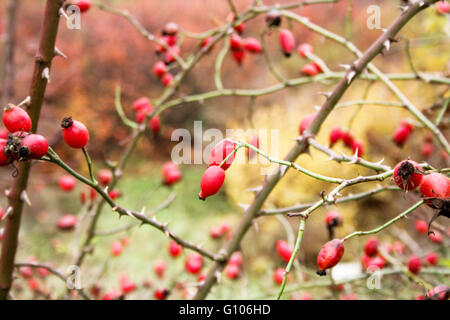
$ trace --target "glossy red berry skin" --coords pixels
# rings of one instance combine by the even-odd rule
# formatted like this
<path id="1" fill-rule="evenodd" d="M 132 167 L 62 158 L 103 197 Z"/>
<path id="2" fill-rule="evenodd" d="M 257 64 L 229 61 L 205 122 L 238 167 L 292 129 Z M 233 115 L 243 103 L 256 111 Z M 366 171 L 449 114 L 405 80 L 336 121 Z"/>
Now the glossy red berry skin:
<path id="1" fill-rule="evenodd" d="M 359 157 L 361 157 L 363 155 L 364 151 L 364 146 L 362 142 L 356 139 L 352 145 L 352 152 L 358 156 Z"/>
<path id="2" fill-rule="evenodd" d="M 140 109 L 136 112 L 136 122 L 140 124 L 141 123 L 143 123 L 147 116 L 148 115 L 152 113 L 154 109 L 153 106 L 149 106 L 151 105 L 144 107 Z"/>
<path id="3" fill-rule="evenodd" d="M 325 221 L 326 225 L 332 227 L 341 225 L 343 221 L 341 216 L 340 215 L 337 211 L 330 211 L 326 214 Z"/>
<path id="4" fill-rule="evenodd" d="M 438 2 L 435 5 L 436 9 L 438 14 L 449 14 L 450 12 L 450 3 L 446 1 L 443 0 Z"/>
<path id="5" fill-rule="evenodd" d="M 103 169 L 99 171 L 98 175 L 98 179 L 99 183 L 105 186 L 110 184 L 113 178 L 113 174 L 112 174 L 111 170 L 107 169 Z"/>
<path id="6" fill-rule="evenodd" d="M 442 174 L 438 173 L 431 173 L 423 177 L 419 190 L 423 198 L 446 199 L 450 198 L 450 179 Z M 433 208 L 438 209 L 431 199 L 427 200 L 426 199 L 426 203 Z"/>
<path id="7" fill-rule="evenodd" d="M 408 262 L 408 270 L 414 274 L 418 274 L 420 272 L 422 265 L 420 258 L 414 255 L 412 256 L 411 256 Z"/>
<path id="8" fill-rule="evenodd" d="M 206 37 L 203 41 L 201 45 L 201 48 L 204 49 L 208 47 L 211 43 L 213 39 L 213 37 L 209 36 L 210 37 Z M 209 50 L 210 52 L 213 49 L 214 45 L 210 47 Z"/>
<path id="9" fill-rule="evenodd" d="M 345 145 L 348 147 L 352 148 L 352 147 L 354 143 L 355 139 L 352 134 L 351 132 L 347 131 L 346 130 L 343 134 L 342 139 Z"/>
<path id="10" fill-rule="evenodd" d="M 276 249 L 279 255 L 285 262 L 289 262 L 290 259 L 292 255 L 293 251 L 290 246 L 286 241 L 282 240 L 277 240 L 276 245 Z"/>
<path id="11" fill-rule="evenodd" d="M 239 266 L 235 264 L 228 264 L 225 268 L 225 275 L 230 279 L 236 279 L 239 275 Z"/>
<path id="12" fill-rule="evenodd" d="M 425 258 L 426 262 L 431 265 L 436 265 L 438 263 L 439 259 L 439 255 L 435 252 L 430 252 L 432 253 L 427 254 Z"/>
<path id="13" fill-rule="evenodd" d="M 242 63 L 245 57 L 245 51 L 243 50 L 234 50 L 236 51 L 232 51 L 232 56 L 234 60 L 239 64 L 237 65 L 242 65 Z"/>
<path id="14" fill-rule="evenodd" d="M 416 220 L 415 225 L 416 230 L 420 233 L 423 234 L 427 234 L 428 226 L 427 222 L 423 220 Z"/>
<path id="15" fill-rule="evenodd" d="M 73 176 L 69 175 L 65 175 L 61 177 L 59 181 L 59 185 L 62 190 L 68 192 L 73 190 L 76 184 L 76 180 Z"/>
<path id="16" fill-rule="evenodd" d="M 201 190 L 199 194 L 199 199 L 204 200 L 208 197 L 214 195 L 219 191 L 222 186 L 225 179 L 225 171 L 217 166 L 210 166 L 204 173 L 201 180 L 200 184 Z"/>
<path id="17" fill-rule="evenodd" d="M 415 162 L 411 160 L 404 160 L 397 164 L 394 170 L 393 177 L 395 184 L 403 190 L 408 191 L 416 189 L 420 185 L 422 181 L 424 176 L 420 173 L 423 169 Z"/>
<path id="18" fill-rule="evenodd" d="M 169 86 L 172 82 L 174 78 L 172 74 L 168 72 L 164 74 L 161 78 L 161 82 L 165 87 Z"/>
<path id="19" fill-rule="evenodd" d="M 137 287 L 135 283 L 130 281 L 122 281 L 120 285 L 121 286 L 121 290 L 123 294 L 128 294 L 136 290 Z"/>
<path id="20" fill-rule="evenodd" d="M 169 185 L 169 186 L 174 184 L 181 180 L 182 176 L 182 174 L 178 167 L 175 163 L 171 162 L 166 162 L 163 166 L 161 170 L 161 173 L 163 178 L 163 182 L 165 185 Z"/>
<path id="21" fill-rule="evenodd" d="M 233 253 L 230 258 L 228 264 L 234 264 L 238 266 L 241 266 L 243 262 L 243 258 L 241 253 L 238 251 L 237 251 Z"/>
<path id="22" fill-rule="evenodd" d="M 57 225 L 58 230 L 67 231 L 73 230 L 76 226 L 78 222 L 78 218 L 76 216 L 72 215 L 64 215 L 58 220 Z"/>
<path id="23" fill-rule="evenodd" d="M 120 256 L 123 250 L 123 246 L 121 242 L 119 241 L 115 241 L 112 243 L 111 250 L 111 254 L 114 256 Z"/>
<path id="24" fill-rule="evenodd" d="M 161 126 L 160 117 L 158 116 L 153 116 L 149 121 L 148 126 L 149 124 L 149 128 L 154 134 L 158 134 L 160 130 Z"/>
<path id="25" fill-rule="evenodd" d="M 213 227 L 212 229 L 211 227 L 210 233 L 210 237 L 213 239 L 218 239 L 222 237 L 222 235 L 221 231 L 219 227 Z"/>
<path id="26" fill-rule="evenodd" d="M 167 71 L 167 69 L 166 64 L 162 61 L 157 61 L 153 66 L 153 72 L 155 76 L 160 77 L 164 75 Z"/>
<path id="27" fill-rule="evenodd" d="M 376 237 L 372 237 L 366 242 L 364 247 L 364 251 L 369 257 L 373 257 L 374 256 L 378 253 L 378 249 L 379 241 Z"/>
<path id="28" fill-rule="evenodd" d="M 36 134 L 30 134 L 25 137 L 21 142 L 19 153 L 22 158 L 29 159 L 39 159 L 44 156 L 47 152 L 49 147 L 47 139 L 40 135 Z"/>
<path id="29" fill-rule="evenodd" d="M 177 46 L 172 46 L 170 47 L 171 51 L 167 51 L 165 54 L 164 62 L 167 64 L 169 64 L 175 61 L 175 57 L 179 57 L 181 53 L 180 48 Z"/>
<path id="30" fill-rule="evenodd" d="M 91 6 L 91 2 L 88 0 L 78 0 L 76 4 L 79 8 L 81 13 L 83 13 L 89 10 Z"/>
<path id="31" fill-rule="evenodd" d="M 89 140 L 89 133 L 85 125 L 78 121 L 74 120 L 70 117 L 63 119 L 61 124 L 62 128 L 62 132 L 63 138 L 68 145 L 73 148 L 82 148 L 86 146 Z"/>
<path id="32" fill-rule="evenodd" d="M 27 112 L 21 108 L 10 104 L 4 108 L 3 117 L 3 123 L 10 133 L 20 132 L 23 131 L 27 132 L 31 130 L 32 124 L 31 119 Z"/>
<path id="33" fill-rule="evenodd" d="M 224 139 L 217 143 L 211 151 L 208 161 L 209 166 L 218 166 L 230 155 L 226 162 L 222 166 L 222 170 L 226 170 L 230 167 L 236 155 L 232 152 L 235 150 L 236 146 L 234 143 L 228 140 Z"/>
<path id="34" fill-rule="evenodd" d="M 408 139 L 414 127 L 412 124 L 405 120 L 401 122 L 399 126 L 394 133 L 393 138 L 394 142 L 400 147 L 404 145 Z"/>
<path id="35" fill-rule="evenodd" d="M 325 274 L 325 270 L 334 267 L 341 259 L 344 253 L 344 248 L 343 241 L 339 239 L 334 239 L 324 244 L 319 252 L 317 260 L 318 266 L 318 274 L 323 275 Z"/>
<path id="36" fill-rule="evenodd" d="M 244 23 L 240 23 L 234 27 L 234 30 L 240 34 L 243 33 L 244 29 L 245 29 L 245 25 Z M 227 21 L 230 22 L 234 22 L 236 19 L 235 15 L 233 13 L 229 13 L 227 17 Z"/>
<path id="37" fill-rule="evenodd" d="M 291 54 L 295 47 L 295 39 L 291 31 L 287 29 L 283 29 L 280 33 L 279 38 L 280 44 L 283 52 L 286 57 L 290 57 Z"/>
<path id="38" fill-rule="evenodd" d="M 315 113 L 313 114 L 312 114 L 305 116 L 302 120 L 300 124 L 299 130 L 299 134 L 302 135 L 303 133 L 309 126 L 313 121 L 315 119 L 316 113 Z"/>
<path id="39" fill-rule="evenodd" d="M 174 241 L 173 240 L 170 242 L 169 249 L 169 254 L 173 257 L 178 257 L 181 253 L 183 249 L 183 247 Z"/>
<path id="40" fill-rule="evenodd" d="M 114 200 L 118 198 L 122 195 L 120 191 L 115 189 L 108 191 L 108 194 L 111 199 Z"/>
<path id="41" fill-rule="evenodd" d="M 244 41 L 238 34 L 234 33 L 230 36 L 230 50 L 233 51 L 242 50 L 244 47 Z"/>
<path id="42" fill-rule="evenodd" d="M 196 274 L 201 271 L 201 270 L 203 266 L 203 258 L 200 254 L 196 253 L 191 253 L 187 258 L 185 264 L 185 268 L 187 272 L 192 274 Z"/>
<path id="43" fill-rule="evenodd" d="M 256 135 L 252 137 L 249 143 L 251 145 L 257 148 L 259 148 L 259 137 Z M 256 151 L 252 150 L 249 148 L 247 148 L 246 151 L 246 155 L 249 160 L 253 158 L 256 154 Z"/>
<path id="44" fill-rule="evenodd" d="M 320 73 L 320 68 L 316 67 L 318 66 L 312 63 L 308 63 L 303 66 L 301 70 L 301 73 L 307 76 L 311 76 L 311 77 L 316 75 Z"/>
<path id="45" fill-rule="evenodd" d="M 430 240 L 435 243 L 440 244 L 443 242 L 443 237 L 441 233 L 439 231 L 435 230 L 433 232 L 428 235 Z"/>
<path id="46" fill-rule="evenodd" d="M 1 128 L 0 129 L 0 139 L 5 139 L 5 140 L 7 139 L 9 134 L 8 130 Z"/>
<path id="47" fill-rule="evenodd" d="M 306 43 L 303 43 L 298 46 L 298 53 L 301 57 L 305 57 L 304 58 L 313 53 L 313 48 L 310 44 Z"/>
<path id="48" fill-rule="evenodd" d="M 373 257 L 369 257 L 368 255 L 364 253 L 362 259 L 362 263 L 364 268 L 366 269 L 370 269 L 375 268 L 382 269 L 386 265 L 386 261 L 382 256 L 378 255 Z"/>
<path id="49" fill-rule="evenodd" d="M 276 284 L 280 285 L 282 284 L 285 273 L 285 270 L 282 268 L 278 268 L 274 271 L 273 275 L 273 279 Z M 289 277 L 288 275 L 287 280 L 288 282 Z"/>
<path id="50" fill-rule="evenodd" d="M 331 130 L 329 137 L 330 147 L 334 145 L 336 143 L 343 138 L 344 134 L 343 130 L 340 128 L 335 128 Z"/>
<path id="51" fill-rule="evenodd" d="M 142 109 L 145 109 L 150 107 L 153 108 L 151 103 L 149 99 L 145 97 L 138 98 L 140 99 L 135 100 L 132 106 L 132 107 L 134 111 L 138 111 Z"/>
<path id="52" fill-rule="evenodd" d="M 3 139 L 0 139 L 0 166 L 5 166 L 9 164 L 10 162 L 4 153 L 5 145 L 6 147 L 7 140 Z"/>
<path id="53" fill-rule="evenodd" d="M 165 288 L 159 288 L 154 292 L 154 296 L 156 300 L 165 300 L 169 294 L 169 290 L 168 290 Z"/>
<path id="54" fill-rule="evenodd" d="M 255 53 L 257 54 L 262 52 L 262 46 L 260 42 L 257 39 L 250 37 L 244 40 L 244 49 L 248 51 L 248 52 Z"/>

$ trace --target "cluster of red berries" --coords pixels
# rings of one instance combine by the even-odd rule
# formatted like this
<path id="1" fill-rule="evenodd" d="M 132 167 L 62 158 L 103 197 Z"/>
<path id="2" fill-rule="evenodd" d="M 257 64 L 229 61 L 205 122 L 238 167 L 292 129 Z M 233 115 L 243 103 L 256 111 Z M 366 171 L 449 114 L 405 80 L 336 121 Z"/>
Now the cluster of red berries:
<path id="1" fill-rule="evenodd" d="M 199 199 L 204 200 L 208 197 L 213 195 L 217 193 L 222 186 L 225 179 L 225 172 L 231 165 L 233 161 L 235 156 L 234 151 L 236 147 L 234 143 L 226 139 L 224 139 L 217 144 L 212 150 L 208 162 L 209 162 L 209 166 L 202 176 L 200 184 L 201 190 L 199 194 Z M 226 159 L 227 159 L 222 165 L 221 167 L 221 163 Z"/>
<path id="2" fill-rule="evenodd" d="M 111 252 L 112 256 L 117 257 L 121 255 L 123 251 L 124 247 L 129 246 L 130 242 L 129 238 L 127 237 L 121 238 L 123 239 L 113 241 L 113 242 L 111 245 Z"/>
<path id="3" fill-rule="evenodd" d="M 134 101 L 132 108 L 136 114 L 136 122 L 140 124 L 144 122 L 151 113 L 153 112 L 154 108 L 149 99 L 145 97 L 142 97 Z M 160 130 L 160 120 L 159 116 L 154 116 L 149 120 L 148 125 L 150 129 L 154 134 L 158 134 Z"/>
<path id="4" fill-rule="evenodd" d="M 6 128 L 9 132 L 6 139 L 2 138 L 0 140 L 0 166 L 5 166 L 15 161 L 23 161 L 42 158 L 47 152 L 49 147 L 47 139 L 40 135 L 29 133 L 32 127 L 32 123 L 31 119 L 25 110 L 15 105 L 10 104 L 4 108 L 3 117 L 3 122 Z M 3 133 L 4 137 L 7 134 Z"/>
<path id="5" fill-rule="evenodd" d="M 424 234 L 428 234 L 429 238 L 432 242 L 437 243 L 439 244 L 443 242 L 443 237 L 441 233 L 439 231 L 435 230 L 434 231 L 429 233 L 428 228 L 428 224 L 425 220 L 417 219 L 415 223 L 415 228 L 419 233 Z"/>
<path id="6" fill-rule="evenodd" d="M 230 230 L 231 232 L 231 227 L 229 223 L 225 221 L 220 224 L 222 225 L 216 227 L 212 227 L 210 231 L 210 237 L 215 240 L 219 239 L 225 236 L 227 238 L 231 236 Z"/>
<path id="7" fill-rule="evenodd" d="M 375 267 L 379 269 L 381 269 L 386 265 L 386 261 L 384 257 L 380 255 L 378 249 L 380 245 L 378 238 L 374 237 L 370 237 L 366 242 L 364 246 L 364 252 L 361 259 L 363 267 L 366 269 L 370 269 Z"/>
<path id="8" fill-rule="evenodd" d="M 179 30 L 179 25 L 173 22 L 168 22 L 165 26 L 162 31 L 162 37 L 159 39 L 171 50 L 167 50 L 163 45 L 158 44 L 156 48 L 157 55 L 164 54 L 164 59 L 155 63 L 153 67 L 153 73 L 160 79 L 161 83 L 165 86 L 169 86 L 172 82 L 174 78 L 172 74 L 167 70 L 167 66 L 175 61 L 175 57 L 180 56 L 181 51 L 179 46 L 177 44 L 178 39 L 177 34 Z"/>
<path id="9" fill-rule="evenodd" d="M 240 37 L 237 33 L 233 33 L 230 38 L 230 48 L 232 55 L 233 59 L 240 65 L 241 65 L 245 56 L 245 52 L 253 53 L 254 54 L 258 54 L 262 52 L 262 46 L 260 42 L 256 39 L 252 37 L 248 37 L 244 39 Z"/>
<path id="10" fill-rule="evenodd" d="M 342 141 L 346 147 L 351 148 L 353 153 L 360 157 L 364 154 L 364 146 L 362 141 L 356 139 L 350 131 L 341 129 L 337 127 L 332 129 L 329 135 L 329 143 L 331 148 L 335 143 L 336 143 L 342 140 Z"/>
<path id="11" fill-rule="evenodd" d="M 289 262 L 293 253 L 293 250 L 289 244 L 284 240 L 277 240 L 276 245 L 275 243 L 275 248 L 278 254 L 284 262 Z M 281 284 L 283 280 L 285 273 L 285 269 L 281 268 L 278 268 L 274 270 L 273 277 L 274 282 L 278 284 Z M 289 277 L 289 275 L 287 279 L 288 281 Z"/>
<path id="12" fill-rule="evenodd" d="M 243 259 L 242 255 L 239 251 L 235 251 L 231 256 L 224 270 L 226 277 L 232 280 L 237 279 L 240 273 L 241 265 L 242 267 Z"/>

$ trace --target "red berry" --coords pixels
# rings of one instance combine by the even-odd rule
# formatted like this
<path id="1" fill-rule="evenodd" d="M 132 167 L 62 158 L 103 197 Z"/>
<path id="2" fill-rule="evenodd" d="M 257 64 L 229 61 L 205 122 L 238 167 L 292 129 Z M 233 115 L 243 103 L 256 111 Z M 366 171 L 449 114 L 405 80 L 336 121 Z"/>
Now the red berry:
<path id="1" fill-rule="evenodd" d="M 298 46 L 298 54 L 302 57 L 306 57 L 311 54 L 313 53 L 313 48 L 310 44 L 306 43 L 303 43 Z"/>
<path id="2" fill-rule="evenodd" d="M 244 40 L 237 34 L 233 33 L 230 37 L 230 50 L 235 51 L 241 51 L 244 47 Z"/>
<path id="3" fill-rule="evenodd" d="M 161 171 L 163 178 L 163 183 L 166 185 L 172 185 L 178 182 L 182 178 L 182 174 L 178 167 L 175 163 L 171 162 L 166 162 L 163 166 Z"/>
<path id="4" fill-rule="evenodd" d="M 401 126 L 394 132 L 393 139 L 396 144 L 400 147 L 404 145 L 404 143 L 408 140 L 411 131 L 406 128 L 402 126 Z"/>
<path id="5" fill-rule="evenodd" d="M 245 27 L 244 23 L 240 23 L 234 27 L 234 30 L 238 32 L 240 34 L 244 31 Z M 227 17 L 227 21 L 230 22 L 230 23 L 235 21 L 236 19 L 235 15 L 233 13 L 229 13 Z"/>
<path id="6" fill-rule="evenodd" d="M 224 221 L 220 226 L 220 230 L 221 234 L 226 234 L 230 232 L 231 230 L 231 226 L 228 222 Z"/>
<path id="7" fill-rule="evenodd" d="M 60 178 L 59 183 L 60 188 L 64 191 L 66 191 L 68 192 L 73 190 L 75 186 L 76 182 L 76 180 L 73 176 L 69 175 L 65 175 Z"/>
<path id="8" fill-rule="evenodd" d="M 181 52 L 180 53 L 180 48 L 177 46 L 171 46 L 170 48 L 171 50 L 166 52 L 165 54 L 165 58 L 164 60 L 166 64 L 169 64 L 175 61 L 175 57 L 179 57 Z"/>
<path id="9" fill-rule="evenodd" d="M 63 138 L 68 145 L 73 148 L 82 148 L 86 146 L 89 140 L 89 133 L 85 125 L 78 121 L 72 119 L 72 117 L 64 118 L 61 124 Z"/>
<path id="10" fill-rule="evenodd" d="M 432 198 L 426 201 L 426 203 L 433 208 L 438 209 L 431 199 L 446 199 L 450 198 L 450 179 L 443 175 L 439 173 L 431 173 L 424 176 L 421 183 L 419 190 L 423 198 Z"/>
<path id="11" fill-rule="evenodd" d="M 426 261 L 431 265 L 436 265 L 438 263 L 439 259 L 439 255 L 435 252 L 430 252 L 432 253 L 427 254 L 425 258 Z"/>
<path id="12" fill-rule="evenodd" d="M 123 237 L 121 240 L 121 242 L 124 248 L 125 247 L 130 245 L 130 238 L 128 237 Z"/>
<path id="13" fill-rule="evenodd" d="M 232 51 L 232 55 L 234 60 L 240 65 L 241 65 L 243 60 L 245 56 L 245 51 L 243 50 L 234 50 L 236 51 Z"/>
<path id="14" fill-rule="evenodd" d="M 7 143 L 7 140 L 3 139 L 0 139 L 0 166 L 5 166 L 9 164 L 10 162 L 4 152 L 5 147 Z"/>
<path id="15" fill-rule="evenodd" d="M 334 227 L 342 224 L 343 221 L 341 216 L 340 215 L 337 211 L 331 211 L 329 212 L 328 212 L 325 218 L 326 225 L 330 227 Z"/>
<path id="16" fill-rule="evenodd" d="M 169 247 L 169 253 L 172 257 L 176 257 L 180 255 L 183 249 L 183 247 L 176 242 L 175 241 L 171 241 Z"/>
<path id="17" fill-rule="evenodd" d="M 242 254 L 238 251 L 237 251 L 233 253 L 230 258 L 228 264 L 234 264 L 238 266 L 242 265 L 243 261 L 243 259 Z"/>
<path id="18" fill-rule="evenodd" d="M 149 99 L 145 97 L 141 97 L 135 101 L 134 102 L 132 107 L 134 111 L 138 111 L 142 109 L 145 109 L 150 107 L 153 108 Z"/>
<path id="19" fill-rule="evenodd" d="M 27 281 L 27 284 L 30 290 L 34 291 L 38 291 L 40 290 L 38 281 L 36 279 L 32 278 Z"/>
<path id="20" fill-rule="evenodd" d="M 285 56 L 289 58 L 291 54 L 295 47 L 295 39 L 291 31 L 287 29 L 283 29 L 280 33 L 279 38 L 280 44 Z"/>
<path id="21" fill-rule="evenodd" d="M 340 261 L 342 257 L 344 252 L 344 248 L 343 241 L 339 239 L 334 239 L 324 244 L 319 252 L 317 260 L 318 266 L 319 271 L 317 272 L 320 276 L 325 274 L 325 270 L 333 267 Z"/>
<path id="22" fill-rule="evenodd" d="M 172 82 L 174 78 L 172 74 L 168 72 L 164 74 L 161 78 L 161 82 L 165 87 L 169 86 Z"/>
<path id="23" fill-rule="evenodd" d="M 260 42 L 256 39 L 251 37 L 244 39 L 244 49 L 252 53 L 261 53 L 262 51 L 262 46 Z"/>
<path id="24" fill-rule="evenodd" d="M 426 221 L 422 220 L 416 220 L 415 225 L 416 230 L 420 233 L 422 234 L 426 234 L 428 229 L 428 226 Z"/>
<path id="25" fill-rule="evenodd" d="M 51 273 L 48 269 L 44 268 L 37 268 L 37 272 L 40 277 L 46 277 L 50 275 Z M 51 267 L 51 264 L 50 265 Z"/>
<path id="26" fill-rule="evenodd" d="M 221 237 L 222 235 L 221 231 L 219 227 L 213 227 L 212 229 L 211 227 L 210 233 L 210 237 L 213 239 L 217 239 Z"/>
<path id="27" fill-rule="evenodd" d="M 162 61 L 157 61 L 153 66 L 153 72 L 155 76 L 160 77 L 164 75 L 167 71 L 167 69 L 166 64 Z"/>
<path id="28" fill-rule="evenodd" d="M 147 116 L 148 115 L 152 113 L 154 109 L 153 106 L 149 105 L 150 106 L 146 106 L 138 110 L 136 114 L 136 122 L 141 123 L 143 123 Z"/>
<path id="29" fill-rule="evenodd" d="M 395 241 L 393 245 L 393 249 L 396 254 L 403 255 L 405 253 L 406 249 L 404 244 L 398 241 Z"/>
<path id="30" fill-rule="evenodd" d="M 438 231 L 436 230 L 429 234 L 429 238 L 432 242 L 437 243 L 439 244 L 443 242 L 443 237 L 441 233 Z"/>
<path id="31" fill-rule="evenodd" d="M 213 39 L 213 37 L 209 36 L 210 37 L 206 37 L 203 41 L 201 45 L 202 50 L 203 49 L 209 46 Z M 213 49 L 214 45 L 209 48 L 209 51 Z"/>
<path id="32" fill-rule="evenodd" d="M 379 240 L 375 237 L 371 237 L 366 243 L 364 247 L 364 250 L 366 254 L 370 257 L 371 257 L 375 256 L 378 252 L 378 250 Z"/>
<path id="33" fill-rule="evenodd" d="M 362 142 L 356 139 L 352 145 L 352 152 L 356 154 L 357 154 L 358 157 L 361 157 L 363 155 L 364 151 L 364 147 Z"/>
<path id="34" fill-rule="evenodd" d="M 165 300 L 169 294 L 170 293 L 168 289 L 164 288 L 160 287 L 162 288 L 158 288 L 154 293 L 154 295 L 155 299 L 160 300 Z"/>
<path id="35" fill-rule="evenodd" d="M 225 269 L 225 275 L 230 279 L 235 279 L 238 277 L 239 273 L 239 269 L 238 265 L 234 264 L 228 264 Z"/>
<path id="36" fill-rule="evenodd" d="M 285 273 L 285 270 L 282 268 L 277 268 L 274 272 L 273 274 L 273 278 L 274 282 L 280 285 L 282 284 Z M 289 275 L 287 278 L 287 282 L 289 279 Z"/>
<path id="37" fill-rule="evenodd" d="M 60 218 L 57 223 L 57 228 L 64 231 L 68 231 L 73 230 L 76 226 L 78 222 L 78 218 L 76 216 L 68 214 L 69 215 L 65 215 Z"/>
<path id="38" fill-rule="evenodd" d="M 27 132 L 31 130 L 32 124 L 31 119 L 25 110 L 21 109 L 21 108 L 11 104 L 4 108 L 3 117 L 3 122 L 8 131 L 12 133 L 24 131 Z"/>
<path id="39" fill-rule="evenodd" d="M 249 143 L 251 145 L 257 148 L 259 148 L 259 137 L 256 135 L 252 137 Z M 255 151 L 250 149 L 251 148 L 247 148 L 246 151 L 247 158 L 249 159 L 253 158 L 256 154 L 256 152 Z"/>
<path id="40" fill-rule="evenodd" d="M 108 194 L 111 199 L 114 200 L 118 198 L 122 195 L 120 191 L 118 190 L 113 189 L 113 190 L 108 191 Z"/>
<path id="41" fill-rule="evenodd" d="M 337 142 L 343 138 L 344 134 L 343 130 L 339 128 L 335 128 L 331 130 L 329 137 L 330 143 L 330 147 L 331 147 Z"/>
<path id="42" fill-rule="evenodd" d="M 301 70 L 301 73 L 308 76 L 314 76 L 320 73 L 320 68 L 316 67 L 318 66 L 312 63 L 308 63 L 303 66 Z"/>
<path id="43" fill-rule="evenodd" d="M 435 4 L 436 8 L 438 14 L 449 14 L 450 12 L 450 3 L 446 1 L 442 0 L 443 1 L 440 1 Z"/>
<path id="44" fill-rule="evenodd" d="M 276 245 L 276 249 L 278 253 L 280 256 L 284 261 L 289 262 L 290 259 L 292 255 L 293 251 L 290 246 L 286 241 L 282 240 L 277 240 Z"/>
<path id="45" fill-rule="evenodd" d="M 119 281 L 122 293 L 125 294 L 131 293 L 131 292 L 135 291 L 137 287 L 135 283 L 131 281 L 130 280 L 127 275 L 124 274 L 120 276 Z"/>
<path id="46" fill-rule="evenodd" d="M 102 300 L 119 300 L 121 298 L 122 294 L 120 291 L 114 290 L 112 290 L 107 292 L 103 295 Z"/>
<path id="47" fill-rule="evenodd" d="M 369 257 L 365 252 L 362 257 L 362 263 L 364 268 L 367 269 L 376 268 L 381 269 L 385 266 L 386 262 L 386 261 L 383 257 L 379 255 L 374 257 Z"/>
<path id="48" fill-rule="evenodd" d="M 421 152 L 423 157 L 428 157 L 433 153 L 434 149 L 434 147 L 432 143 L 426 142 L 422 145 Z"/>
<path id="49" fill-rule="evenodd" d="M 217 143 L 215 147 L 211 151 L 208 162 L 210 166 L 219 166 L 222 162 L 224 160 L 232 153 L 233 153 L 227 160 L 222 166 L 222 170 L 227 170 L 231 165 L 235 157 L 235 153 L 232 152 L 235 150 L 236 146 L 234 143 L 228 140 L 224 139 Z"/>
<path id="50" fill-rule="evenodd" d="M 154 271 L 157 275 L 158 277 L 162 278 L 164 275 L 166 268 L 166 263 L 164 261 L 160 260 L 161 261 L 157 261 L 154 265 Z"/>
<path id="51" fill-rule="evenodd" d="M 450 289 L 448 286 L 444 285 L 439 285 L 431 289 L 427 292 L 427 299 L 434 300 L 448 300 L 450 296 Z"/>
<path id="52" fill-rule="evenodd" d="M 416 189 L 421 183 L 423 179 L 422 169 L 416 162 L 409 160 L 404 160 L 398 163 L 394 169 L 393 177 L 394 181 L 397 185 L 399 187 L 403 190 L 408 191 Z"/>
<path id="53" fill-rule="evenodd" d="M 351 132 L 347 131 L 346 130 L 343 134 L 342 139 L 345 145 L 351 148 L 353 145 L 355 140 Z"/>
<path id="54" fill-rule="evenodd" d="M 409 260 L 408 263 L 408 270 L 414 274 L 418 274 L 420 272 L 422 265 L 420 258 L 414 255 L 412 255 Z"/>
<path id="55" fill-rule="evenodd" d="M 81 13 L 85 12 L 90 9 L 91 5 L 91 2 L 88 0 L 78 0 L 76 4 L 79 8 Z"/>
<path id="56" fill-rule="evenodd" d="M 204 173 L 201 180 L 200 184 L 201 190 L 199 194 L 199 199 L 204 200 L 208 197 L 214 195 L 219 191 L 223 184 L 225 177 L 225 171 L 217 166 L 210 166 Z"/>
<path id="57" fill-rule="evenodd" d="M 313 121 L 315 119 L 316 113 L 315 113 L 313 114 L 312 114 L 305 116 L 302 120 L 300 124 L 299 130 L 299 134 L 302 135 L 303 133 L 309 126 Z"/>
<path id="58" fill-rule="evenodd" d="M 31 277 L 32 277 L 33 273 L 33 268 L 28 266 L 24 267 L 21 267 L 19 270 L 20 273 L 22 277 L 26 278 L 27 279 Z"/>
<path id="59" fill-rule="evenodd" d="M 112 180 L 113 179 L 113 175 L 111 171 L 107 169 L 103 169 L 99 171 L 98 176 L 99 183 L 105 186 L 109 184 Z"/>
<path id="60" fill-rule="evenodd" d="M 160 122 L 160 117 L 158 116 L 154 116 L 149 120 L 149 124 L 148 124 L 151 131 L 155 134 L 157 134 L 160 130 L 161 127 Z"/>
<path id="61" fill-rule="evenodd" d="M 196 274 L 202 269 L 203 263 L 203 258 L 200 254 L 196 253 L 191 253 L 187 258 L 185 264 L 186 271 L 192 274 Z"/>
<path id="62" fill-rule="evenodd" d="M 121 255 L 122 251 L 123 251 L 123 247 L 121 242 L 119 241 L 114 241 L 112 244 L 111 249 L 111 253 L 113 256 L 117 256 Z"/>

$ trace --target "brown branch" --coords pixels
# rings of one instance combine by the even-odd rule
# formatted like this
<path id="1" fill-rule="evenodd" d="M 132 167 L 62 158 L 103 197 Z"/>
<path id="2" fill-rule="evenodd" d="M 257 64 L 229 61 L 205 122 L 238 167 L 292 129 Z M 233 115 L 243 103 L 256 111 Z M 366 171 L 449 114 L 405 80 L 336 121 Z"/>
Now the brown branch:
<path id="1" fill-rule="evenodd" d="M 410 5 L 392 24 L 372 45 L 363 55 L 362 57 L 355 61 L 347 71 L 345 76 L 336 86 L 320 109 L 315 118 L 307 130 L 304 132 L 302 137 L 290 151 L 284 159 L 291 162 L 308 149 L 307 138 L 313 136 L 318 133 L 320 127 L 352 82 L 364 69 L 382 50 L 386 41 L 392 39 L 407 22 L 430 4 L 438 0 L 429 0 L 424 2 L 422 6 L 418 3 Z M 272 176 L 268 177 L 267 181 L 261 190 L 256 196 L 254 201 L 246 211 L 241 221 L 232 237 L 222 250 L 227 261 L 233 252 L 237 249 L 243 237 L 251 225 L 253 220 L 260 211 L 263 204 L 273 189 L 286 172 L 285 167 L 281 166 Z M 217 280 L 217 275 L 225 264 L 218 262 L 214 262 L 208 272 L 204 283 L 198 290 L 194 299 L 204 299 L 208 294 L 210 290 Z"/>
<path id="2" fill-rule="evenodd" d="M 55 48 L 55 44 L 59 21 L 59 10 L 63 4 L 63 0 L 47 0 L 41 32 L 39 47 L 35 60 L 35 65 L 30 90 L 30 96 L 31 100 L 28 111 L 32 121 L 32 132 L 36 132 L 41 108 L 48 79 L 43 76 L 45 69 L 49 70 L 54 56 Z M 12 282 L 12 276 L 16 251 L 18 243 L 18 236 L 23 206 L 23 196 L 26 189 L 31 165 L 31 161 L 27 161 L 19 163 L 19 173 L 8 193 L 9 205 L 12 209 L 11 214 L 7 217 L 3 237 L 2 250 L 0 260 L 0 299 L 7 299 Z"/>

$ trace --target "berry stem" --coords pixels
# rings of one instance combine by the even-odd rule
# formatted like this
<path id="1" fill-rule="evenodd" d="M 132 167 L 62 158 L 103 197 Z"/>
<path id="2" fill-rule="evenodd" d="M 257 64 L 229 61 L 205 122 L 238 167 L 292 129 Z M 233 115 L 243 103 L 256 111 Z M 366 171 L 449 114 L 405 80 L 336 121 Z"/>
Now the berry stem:
<path id="1" fill-rule="evenodd" d="M 87 150 L 86 147 L 83 147 L 82 150 L 86 160 L 88 167 L 91 180 L 91 181 L 94 185 L 98 185 L 98 183 L 95 178 L 92 165 L 92 162 Z"/>
<path id="2" fill-rule="evenodd" d="M 357 231 L 350 234 L 343 238 L 343 242 L 344 241 L 348 240 L 356 236 L 360 236 L 367 235 L 375 234 L 385 229 L 394 223 L 403 218 L 412 212 L 423 204 L 424 204 L 424 200 L 420 200 L 412 206 L 397 216 L 392 219 L 388 221 L 384 224 L 374 229 L 367 231 Z"/>

